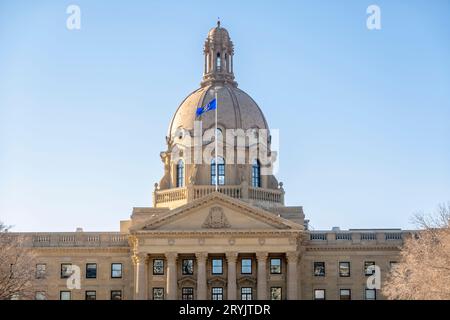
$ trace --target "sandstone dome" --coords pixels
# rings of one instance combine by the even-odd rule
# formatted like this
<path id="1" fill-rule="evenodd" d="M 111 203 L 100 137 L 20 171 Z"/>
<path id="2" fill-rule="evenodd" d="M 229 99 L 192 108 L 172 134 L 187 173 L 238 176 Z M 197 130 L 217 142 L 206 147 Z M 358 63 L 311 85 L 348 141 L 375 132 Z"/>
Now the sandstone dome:
<path id="1" fill-rule="evenodd" d="M 191 131 L 194 127 L 194 122 L 196 119 L 196 112 L 197 108 L 204 106 L 214 98 L 217 91 L 217 99 L 218 127 L 222 129 L 268 129 L 267 122 L 261 110 L 255 101 L 246 93 L 237 87 L 233 71 L 234 47 L 227 30 L 220 26 L 220 21 L 218 21 L 217 26 L 209 31 L 204 46 L 204 64 L 203 77 L 200 88 L 188 95 L 179 106 L 174 115 L 170 123 L 168 130 L 168 138 L 172 139 L 176 135 L 178 130 L 182 129 Z M 215 111 L 205 112 L 201 117 L 203 130 L 211 128 L 215 125 Z"/>
<path id="2" fill-rule="evenodd" d="M 181 128 L 193 131 L 197 108 L 205 105 L 215 97 L 215 93 L 217 90 L 218 107 L 217 111 L 218 127 L 224 129 L 242 129 L 244 130 L 256 128 L 261 129 L 268 129 L 268 125 L 263 113 L 257 104 L 247 93 L 232 85 L 224 83 L 218 83 L 202 87 L 188 95 L 180 105 L 175 113 L 169 126 L 168 136 L 173 137 L 177 133 L 177 129 Z M 202 115 L 202 126 L 204 130 L 215 126 L 215 112 L 211 111 Z"/>

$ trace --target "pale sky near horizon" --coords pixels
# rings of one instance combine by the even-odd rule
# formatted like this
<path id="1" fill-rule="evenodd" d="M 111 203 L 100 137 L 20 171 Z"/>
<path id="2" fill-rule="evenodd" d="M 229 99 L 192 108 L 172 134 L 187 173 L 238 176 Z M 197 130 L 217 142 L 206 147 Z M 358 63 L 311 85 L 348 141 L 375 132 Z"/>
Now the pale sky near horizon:
<path id="1" fill-rule="evenodd" d="M 401 1 L 225 1 L 39 1 L 0 1 L 0 220 L 14 226 L 14 231 L 74 231 L 77 226 L 89 231 L 119 230 L 119 221 L 130 218 L 132 207 L 151 206 L 152 185 L 161 178 L 163 168 L 159 155 L 165 148 L 165 137 L 170 119 L 181 101 L 199 86 L 203 69 L 202 47 L 208 30 L 215 26 L 218 15 L 235 44 L 235 75 L 240 88 L 252 96 L 262 109 L 272 129 L 280 129 L 280 169 L 277 177 L 284 183 L 287 205 L 302 206 L 314 229 L 346 228 L 411 228 L 410 219 L 415 211 L 431 212 L 442 202 L 450 201 L 450 1 L 405 0 Z M 371 31 L 366 28 L 366 7 L 376 3 L 381 9 L 381 30 Z M 81 30 L 68 31 L 66 7 L 76 3 L 81 9 Z"/>

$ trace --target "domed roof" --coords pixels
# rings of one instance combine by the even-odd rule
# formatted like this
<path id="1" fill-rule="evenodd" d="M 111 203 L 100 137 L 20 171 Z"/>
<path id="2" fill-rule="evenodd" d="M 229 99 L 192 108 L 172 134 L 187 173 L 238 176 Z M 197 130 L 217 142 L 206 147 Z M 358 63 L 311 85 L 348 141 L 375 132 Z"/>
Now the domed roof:
<path id="1" fill-rule="evenodd" d="M 253 128 L 268 129 L 267 122 L 261 110 L 257 104 L 248 94 L 234 86 L 226 83 L 224 84 L 214 84 L 202 87 L 192 93 L 181 103 L 173 117 L 168 129 L 168 136 L 173 138 L 178 128 L 193 130 L 196 117 L 196 109 L 205 105 L 215 97 L 215 93 L 217 89 L 218 106 L 217 110 L 218 126 L 225 129 L 241 129 L 245 130 Z M 210 128 L 215 126 L 215 111 L 205 112 L 201 117 L 203 130 Z"/>
<path id="2" fill-rule="evenodd" d="M 219 41 L 223 39 L 230 39 L 228 31 L 224 28 L 220 27 L 220 23 L 218 26 L 211 29 L 210 30 L 207 37 L 212 40 L 216 39 L 217 40 Z"/>

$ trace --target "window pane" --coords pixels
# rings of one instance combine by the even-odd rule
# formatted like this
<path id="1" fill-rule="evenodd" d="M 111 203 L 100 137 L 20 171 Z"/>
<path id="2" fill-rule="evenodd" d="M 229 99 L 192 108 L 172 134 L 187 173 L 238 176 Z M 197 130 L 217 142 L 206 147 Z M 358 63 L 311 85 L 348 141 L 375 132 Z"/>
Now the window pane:
<path id="1" fill-rule="evenodd" d="M 252 186 L 255 187 L 259 187 L 261 186 L 260 179 L 260 166 L 258 160 L 254 160 L 252 167 Z"/>
<path id="2" fill-rule="evenodd" d="M 46 300 L 46 295 L 44 291 L 39 291 L 35 293 L 35 300 Z"/>
<path id="3" fill-rule="evenodd" d="M 375 271 L 375 269 L 371 270 L 370 271 L 369 267 L 376 264 L 375 263 L 374 261 L 365 261 L 364 266 L 364 271 L 365 275 L 373 275 Z"/>
<path id="4" fill-rule="evenodd" d="M 339 265 L 339 273 L 340 277 L 349 277 L 350 275 L 350 262 L 340 262 Z"/>
<path id="5" fill-rule="evenodd" d="M 218 156 L 218 160 L 217 169 L 218 175 L 216 175 L 216 170 L 215 159 L 212 159 L 211 164 L 211 184 L 215 186 L 217 178 L 218 178 L 218 184 L 220 185 L 224 185 L 225 183 L 225 162 L 223 158 L 219 157 Z"/>
<path id="6" fill-rule="evenodd" d="M 250 287 L 242 287 L 241 290 L 241 300 L 252 300 L 252 288 Z"/>
<path id="7" fill-rule="evenodd" d="M 153 288 L 153 300 L 164 300 L 164 289 L 162 288 Z"/>
<path id="8" fill-rule="evenodd" d="M 193 288 L 191 287 L 186 287 L 182 288 L 182 300 L 193 300 Z"/>
<path id="9" fill-rule="evenodd" d="M 86 291 L 85 295 L 85 299 L 88 300 L 96 300 L 96 291 Z"/>
<path id="10" fill-rule="evenodd" d="M 122 276 L 122 264 L 120 263 L 113 263 L 111 266 L 111 277 L 114 278 L 121 278 Z"/>
<path id="11" fill-rule="evenodd" d="M 271 290 L 271 300 L 281 300 L 282 298 L 282 288 L 280 287 L 272 287 Z"/>
<path id="12" fill-rule="evenodd" d="M 376 300 L 376 290 L 374 289 L 366 289 L 365 292 L 365 296 L 366 300 Z"/>
<path id="13" fill-rule="evenodd" d="M 86 278 L 96 278 L 97 274 L 97 264 L 93 263 L 89 263 L 87 264 L 86 265 Z"/>
<path id="14" fill-rule="evenodd" d="M 281 259 L 277 258 L 274 258 L 270 260 L 270 272 L 273 274 L 281 274 Z"/>
<path id="15" fill-rule="evenodd" d="M 71 300 L 71 292 L 69 291 L 60 291 L 60 300 Z"/>
<path id="16" fill-rule="evenodd" d="M 340 300 L 351 300 L 351 290 L 349 289 L 340 289 Z"/>
<path id="17" fill-rule="evenodd" d="M 252 272 L 252 259 L 242 259 L 241 262 L 241 273 L 244 274 L 251 274 Z"/>
<path id="18" fill-rule="evenodd" d="M 182 269 L 182 274 L 185 275 L 193 275 L 194 269 L 194 260 L 192 259 L 185 259 L 183 260 Z"/>
<path id="19" fill-rule="evenodd" d="M 122 300 L 122 291 L 120 290 L 115 290 L 111 291 L 111 300 Z"/>
<path id="20" fill-rule="evenodd" d="M 179 160 L 177 166 L 177 187 L 183 187 L 184 185 L 184 164 L 182 160 Z"/>
<path id="21" fill-rule="evenodd" d="M 46 264 L 36 264 L 36 279 L 40 279 L 45 278 L 46 272 Z"/>
<path id="22" fill-rule="evenodd" d="M 72 265 L 70 264 L 61 264 L 61 278 L 69 278 L 72 274 Z"/>
<path id="23" fill-rule="evenodd" d="M 223 288 L 219 287 L 213 287 L 212 290 L 212 300 L 223 300 Z"/>
<path id="24" fill-rule="evenodd" d="M 163 275 L 164 273 L 164 260 L 162 259 L 154 259 L 153 262 L 153 274 L 156 275 Z"/>
<path id="25" fill-rule="evenodd" d="M 325 276 L 325 262 L 314 262 L 314 276 Z"/>
<path id="26" fill-rule="evenodd" d="M 315 290 L 314 291 L 314 299 L 317 300 L 325 300 L 325 290 L 323 289 L 317 289 Z"/>
<path id="27" fill-rule="evenodd" d="M 222 259 L 213 259 L 212 262 L 212 273 L 215 274 L 222 274 L 223 272 L 222 263 Z"/>

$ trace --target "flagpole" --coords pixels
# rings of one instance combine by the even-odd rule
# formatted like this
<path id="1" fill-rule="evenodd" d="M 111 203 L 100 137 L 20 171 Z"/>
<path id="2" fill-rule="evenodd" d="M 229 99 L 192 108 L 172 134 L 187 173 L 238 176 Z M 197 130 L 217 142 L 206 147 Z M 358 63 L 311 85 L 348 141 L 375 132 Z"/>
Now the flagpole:
<path id="1" fill-rule="evenodd" d="M 216 104 L 215 113 L 215 165 L 216 179 L 215 190 L 218 191 L 218 176 L 219 178 L 218 171 L 218 144 L 217 123 L 218 105 L 217 94 L 217 90 L 216 88 L 215 95 Z"/>

